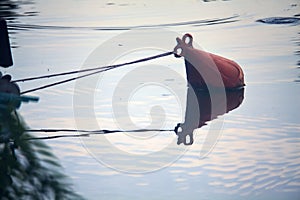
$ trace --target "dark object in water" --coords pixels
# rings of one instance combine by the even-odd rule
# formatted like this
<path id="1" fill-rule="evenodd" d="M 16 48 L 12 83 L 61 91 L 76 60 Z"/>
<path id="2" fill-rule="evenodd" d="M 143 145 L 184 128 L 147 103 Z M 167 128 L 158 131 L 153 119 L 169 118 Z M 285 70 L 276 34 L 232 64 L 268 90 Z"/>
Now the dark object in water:
<path id="1" fill-rule="evenodd" d="M 6 21 L 4 19 L 0 18 L 0 66 L 4 67 L 8 67 L 13 65 L 13 63 L 10 46 L 8 34 Z"/>
<path id="2" fill-rule="evenodd" d="M 229 59 L 210 53 L 197 49 L 193 48 L 193 37 L 189 34 L 185 34 L 181 39 L 176 37 L 177 44 L 174 50 L 176 58 L 182 56 L 185 58 L 185 64 L 187 76 L 188 84 L 195 88 L 200 88 L 207 89 L 207 87 L 216 88 L 224 88 L 228 89 L 239 88 L 245 86 L 244 81 L 244 76 L 242 68 L 235 62 Z"/>
<path id="3" fill-rule="evenodd" d="M 300 18 L 292 17 L 269 17 L 271 18 L 267 18 L 256 20 L 258 22 L 269 24 L 289 24 L 298 23 L 300 22 Z"/>
<path id="4" fill-rule="evenodd" d="M 181 39 L 176 37 L 177 45 L 174 49 L 175 56 L 178 57 L 183 56 L 185 59 L 185 64 L 188 84 L 187 102 L 186 106 L 185 121 L 184 123 L 179 123 L 175 128 L 175 133 L 177 134 L 178 138 L 177 144 L 182 144 L 189 145 L 193 144 L 193 132 L 194 130 L 203 126 L 208 122 L 238 107 L 242 103 L 244 96 L 244 74 L 242 68 L 235 62 L 229 59 L 197 49 L 193 48 L 193 37 L 189 34 L 185 34 Z"/>
<path id="5" fill-rule="evenodd" d="M 20 89 L 16 83 L 12 83 L 11 80 L 11 76 L 7 74 L 7 75 L 2 76 L 0 72 L 0 92 L 7 93 L 11 94 L 20 95 Z"/>
<path id="6" fill-rule="evenodd" d="M 21 104 L 21 102 L 31 102 L 29 101 L 37 102 L 38 100 L 38 98 L 37 97 L 25 96 L 24 95 L 20 96 L 20 90 L 17 84 L 12 82 L 11 81 L 11 76 L 7 74 L 7 75 L 2 76 L 1 71 L 0 74 L 0 112 L 7 111 L 11 111 L 19 108 Z"/>

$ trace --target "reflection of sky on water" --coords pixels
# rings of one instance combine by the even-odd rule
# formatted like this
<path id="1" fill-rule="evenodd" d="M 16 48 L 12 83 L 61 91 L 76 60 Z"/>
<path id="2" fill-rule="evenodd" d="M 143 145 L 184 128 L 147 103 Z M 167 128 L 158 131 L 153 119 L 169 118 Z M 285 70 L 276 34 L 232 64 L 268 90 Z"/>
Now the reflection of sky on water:
<path id="1" fill-rule="evenodd" d="M 244 68 L 247 86 L 245 92 L 245 99 L 242 106 L 224 116 L 225 121 L 222 134 L 212 152 L 205 159 L 199 159 L 199 154 L 210 123 L 195 132 L 195 142 L 182 157 L 168 167 L 152 173 L 135 175 L 117 172 L 96 162 L 86 150 L 82 142 L 96 140 L 97 136 L 81 139 L 69 138 L 45 141 L 53 147 L 54 153 L 60 158 L 68 174 L 73 178 L 77 189 L 90 199 L 101 196 L 105 199 L 136 199 L 149 196 L 161 199 L 178 199 L 182 198 L 197 199 L 202 197 L 208 199 L 287 199 L 296 199 L 300 192 L 299 118 L 299 84 L 294 82 L 300 71 L 296 68 L 299 57 L 294 55 L 298 47 L 295 42 L 299 37 L 297 25 L 272 25 L 257 23 L 257 19 L 276 16 L 294 16 L 298 7 L 290 6 L 298 1 L 245 1 L 241 3 L 236 1 L 215 1 L 207 3 L 200 1 L 171 1 L 172 9 L 169 1 L 153 1 L 149 2 L 129 1 L 126 5 L 120 1 L 94 3 L 97 1 L 50 1 L 43 0 L 29 4 L 19 5 L 14 18 L 9 21 L 11 25 L 32 25 L 27 28 L 12 30 L 11 42 L 20 48 L 13 49 L 15 67 L 5 70 L 16 79 L 31 76 L 66 71 L 80 68 L 88 56 L 98 45 L 123 31 L 96 31 L 96 27 L 122 27 L 161 24 L 218 19 L 234 16 L 235 22 L 214 25 L 202 24 L 198 25 L 170 26 L 172 30 L 180 33 L 191 32 L 195 41 L 204 49 L 236 60 Z M 41 98 L 38 104 L 22 105 L 20 112 L 31 128 L 76 128 L 73 112 L 73 98 L 74 84 L 70 83 L 46 90 L 34 93 Z M 95 93 L 95 113 L 101 124 L 107 128 L 114 128 L 111 112 L 110 98 L 112 91 L 103 89 Z M 149 123 L 148 109 L 152 103 L 146 101 L 140 96 L 135 96 L 134 104 L 130 111 L 141 126 Z M 143 148 L 144 142 L 130 147 L 130 140 L 122 139 L 118 133 L 105 136 L 110 138 L 124 149 L 137 153 L 148 153 Z M 163 104 L 166 110 L 171 110 L 177 107 L 173 96 L 163 91 L 158 91 L 159 95 L 153 91 L 156 103 L 172 100 L 170 104 Z M 125 68 L 106 75 L 103 80 L 104 86 L 110 88 L 127 72 Z M 184 73 L 183 61 L 173 58 L 165 58 L 152 63 L 169 64 L 179 73 Z M 174 141 L 174 151 L 165 151 L 166 155 L 176 157 L 176 152 L 185 147 L 176 145 L 176 136 L 169 133 L 162 133 L 161 138 L 165 137 Z M 22 89 L 28 89 L 40 84 L 47 84 L 49 80 L 38 82 L 20 84 Z M 119 163 L 132 167 L 136 165 L 107 151 L 107 155 L 116 156 Z M 171 122 L 179 122 L 185 116 L 178 116 L 179 112 L 171 111 Z M 158 165 L 164 160 L 152 160 L 145 158 L 145 163 Z M 158 148 L 168 142 L 160 139 L 160 143 L 152 143 L 153 147 Z M 89 119 L 82 115 L 87 128 L 92 129 L 98 128 L 89 126 Z M 148 108 L 144 113 L 133 113 L 141 107 Z M 37 16 L 30 15 L 19 17 L 25 13 L 38 11 Z M 55 27 L 38 29 L 33 25 L 49 26 Z M 168 83 L 181 84 L 174 80 L 169 79 Z M 72 27 L 64 30 L 54 26 Z M 151 93 L 154 89 L 148 88 L 147 92 Z M 181 94 L 185 99 L 186 91 Z M 131 58 L 136 59 L 135 53 Z"/>
<path id="2" fill-rule="evenodd" d="M 206 161 L 202 160 L 194 164 L 194 168 L 199 165 L 204 172 L 215 180 L 209 182 L 209 185 L 215 186 L 226 193 L 233 193 L 243 195 L 256 193 L 261 194 L 265 190 L 273 189 L 279 191 L 281 190 L 281 187 L 294 192 L 298 192 L 300 175 L 298 172 L 300 167 L 297 163 L 300 157 L 298 148 L 293 145 L 299 142 L 298 137 L 287 138 L 291 134 L 299 132 L 299 127 L 288 128 L 283 126 L 282 128 L 276 131 L 271 128 L 259 128 L 261 120 L 256 122 L 257 126 L 255 130 L 258 134 L 254 134 L 252 129 L 242 128 L 224 128 L 222 137 L 215 148 Z M 193 166 L 194 157 L 198 156 L 196 148 L 194 154 L 189 155 L 190 151 L 182 160 L 186 161 L 185 165 L 179 166 L 184 168 Z M 240 116 L 236 116 L 236 121 L 238 120 L 242 123 L 248 123 L 248 119 L 243 120 Z M 227 122 L 225 126 L 233 127 L 236 125 Z M 279 123 L 275 119 L 273 123 Z M 262 126 L 266 126 L 265 121 Z M 184 159 L 191 157 L 190 159 Z"/>

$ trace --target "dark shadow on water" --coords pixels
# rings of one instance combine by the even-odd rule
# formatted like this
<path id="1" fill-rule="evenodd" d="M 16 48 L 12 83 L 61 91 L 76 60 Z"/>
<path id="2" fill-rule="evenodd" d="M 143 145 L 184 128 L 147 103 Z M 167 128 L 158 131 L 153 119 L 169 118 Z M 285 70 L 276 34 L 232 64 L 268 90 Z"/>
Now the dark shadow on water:
<path id="1" fill-rule="evenodd" d="M 17 3 L 14 1 L 7 0 L 4 0 L 0 1 L 0 17 L 5 18 L 8 20 L 14 20 L 19 14 L 18 15 L 18 10 L 19 8 L 18 3 Z"/>
<path id="2" fill-rule="evenodd" d="M 21 8 L 23 4 L 24 5 L 33 5 L 34 3 L 34 1 L 28 0 L 17 1 L 5 0 L 0 0 L 0 17 L 4 18 L 9 21 L 12 22 L 16 21 L 17 19 L 18 18 L 23 17 L 34 16 L 38 15 L 38 12 L 36 11 L 29 11 L 21 12 L 20 6 Z"/>
<path id="3" fill-rule="evenodd" d="M 30 8 L 31 10 L 23 12 L 20 8 L 24 5 L 34 5 L 34 1 L 28 0 L 17 1 L 5 0 L 0 0 L 0 18 L 2 18 L 6 20 L 9 25 L 17 23 L 19 23 L 19 19 L 23 18 L 24 17 L 37 16 L 39 12 L 31 9 L 35 9 L 34 8 Z M 11 48 L 16 48 L 20 47 L 14 42 L 15 36 L 13 35 L 18 33 L 19 29 L 14 27 L 8 27 L 9 34 L 11 39 Z"/>
<path id="4" fill-rule="evenodd" d="M 270 17 L 268 18 L 258 19 L 257 22 L 259 22 L 267 24 L 295 24 L 295 25 L 299 23 L 300 22 L 300 18 L 294 17 Z"/>
<path id="5" fill-rule="evenodd" d="M 299 60 L 300 53 L 300 48 L 299 50 L 300 45 L 300 41 L 299 37 L 298 38 L 295 42 L 298 49 L 295 51 L 295 53 L 298 57 L 298 58 Z M 298 79 L 294 80 L 297 82 L 300 82 L 300 73 L 298 76 Z M 299 61 L 298 59 L 297 66 L 298 64 L 298 69 L 300 69 L 300 59 Z M 300 37 L 300 32 L 298 32 L 298 34 Z"/>

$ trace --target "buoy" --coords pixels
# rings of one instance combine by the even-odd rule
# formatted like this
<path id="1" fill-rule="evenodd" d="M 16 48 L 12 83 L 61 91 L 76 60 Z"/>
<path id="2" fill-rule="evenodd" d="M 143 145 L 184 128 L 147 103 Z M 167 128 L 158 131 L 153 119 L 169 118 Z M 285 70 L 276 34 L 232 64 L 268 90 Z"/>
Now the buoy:
<path id="1" fill-rule="evenodd" d="M 0 66 L 5 67 L 5 68 L 13 65 L 13 63 L 10 46 L 8 34 L 6 21 L 2 18 L 0 18 Z"/>
<path id="2" fill-rule="evenodd" d="M 193 87 L 202 88 L 212 87 L 221 88 L 225 87 L 227 89 L 241 88 L 241 87 L 245 86 L 244 79 L 244 74 L 242 68 L 235 62 L 229 59 L 210 53 L 197 49 L 193 48 L 193 38 L 191 34 L 185 34 L 181 39 L 176 37 L 177 44 L 174 50 L 176 57 L 181 57 L 182 55 L 185 59 L 185 63 L 188 83 Z"/>

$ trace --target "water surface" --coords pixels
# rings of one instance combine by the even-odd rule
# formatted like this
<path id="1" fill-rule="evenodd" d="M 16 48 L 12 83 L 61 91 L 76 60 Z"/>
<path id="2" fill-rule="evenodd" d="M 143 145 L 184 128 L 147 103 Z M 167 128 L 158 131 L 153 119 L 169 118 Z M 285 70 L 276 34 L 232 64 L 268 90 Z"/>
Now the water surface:
<path id="1" fill-rule="evenodd" d="M 13 75 L 13 79 L 79 69 L 87 63 L 87 59 L 95 49 L 108 40 L 128 31 L 153 28 L 175 32 L 179 36 L 187 32 L 193 34 L 195 43 L 206 50 L 233 59 L 241 65 L 245 73 L 246 86 L 243 103 L 239 107 L 196 130 L 194 144 L 189 147 L 176 144 L 176 136 L 173 132 L 132 134 L 115 133 L 104 136 L 98 135 L 80 139 L 76 138 L 64 138 L 45 141 L 59 158 L 65 169 L 65 173 L 71 177 L 76 190 L 88 199 L 236 199 L 300 199 L 300 153 L 299 99 L 299 25 L 297 21 L 289 23 L 262 23 L 256 20 L 274 17 L 295 17 L 299 12 L 299 1 L 213 1 L 209 2 L 197 1 L 126 1 L 52 1 L 36 0 L 38 1 L 25 1 L 1 12 L 8 21 L 13 49 L 14 67 L 0 71 Z M 96 125 L 92 123 L 89 115 L 81 115 L 79 126 L 74 101 L 77 95 L 83 94 L 88 91 L 77 91 L 74 82 L 36 92 L 30 94 L 41 97 L 39 104 L 24 104 L 19 111 L 30 128 L 82 128 L 93 130 L 101 128 L 110 129 L 119 128 L 112 112 L 113 93 L 124 76 L 143 64 L 105 73 L 100 79 L 94 78 L 97 82 L 92 104 L 87 103 L 86 108 L 93 108 Z M 132 96 L 128 109 L 131 118 L 137 127 L 146 127 L 152 122 L 149 113 L 153 109 L 159 113 L 155 106 L 163 107 L 166 118 L 163 128 L 174 128 L 176 123 L 183 122 L 187 92 L 183 60 L 170 57 L 150 61 L 154 65 L 170 66 L 176 73 L 162 77 L 161 85 L 145 85 Z M 153 43 L 153 49 L 146 49 L 111 60 L 100 56 L 94 61 L 99 65 L 146 57 L 160 52 Z M 204 141 L 214 124 L 222 124 L 222 132 L 211 152 L 204 157 L 200 156 Z M 21 90 L 26 90 L 51 81 L 47 79 L 28 83 L 20 83 Z M 118 48 L 131 43 L 137 38 L 127 38 Z M 150 71 L 146 76 L 156 78 L 159 74 Z M 175 38 L 167 38 L 166 43 L 175 44 Z M 175 95 L 169 89 L 172 85 L 177 88 Z M 122 152 L 111 151 L 111 147 L 115 147 Z M 123 89 L 129 88 L 125 83 Z M 52 135 L 43 133 L 36 135 Z M 61 80 L 55 77 L 53 81 Z"/>

